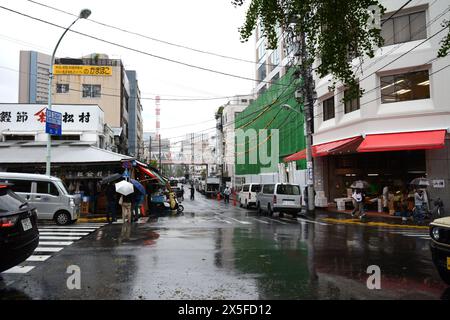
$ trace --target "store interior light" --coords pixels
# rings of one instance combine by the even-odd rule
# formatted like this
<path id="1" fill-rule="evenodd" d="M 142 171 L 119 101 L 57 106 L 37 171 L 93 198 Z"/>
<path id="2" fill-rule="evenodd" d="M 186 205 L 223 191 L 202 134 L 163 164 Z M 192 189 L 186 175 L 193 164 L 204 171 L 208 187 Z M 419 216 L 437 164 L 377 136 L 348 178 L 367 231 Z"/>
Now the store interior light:
<path id="1" fill-rule="evenodd" d="M 399 80 L 395 82 L 385 86 L 380 89 L 383 90 L 384 90 L 394 85 L 401 83 L 405 81 L 406 80 L 402 79 L 400 80 Z"/>
<path id="2" fill-rule="evenodd" d="M 395 94 L 402 95 L 404 94 L 413 91 L 410 89 L 400 89 L 402 90 L 397 90 L 399 91 L 392 93 Z"/>
<path id="3" fill-rule="evenodd" d="M 430 82 L 428 79 L 427 81 L 425 81 L 417 84 L 420 86 L 427 86 L 431 83 Z"/>
<path id="4" fill-rule="evenodd" d="M 366 175 L 370 176 L 379 176 L 379 174 L 377 173 L 370 173 Z"/>

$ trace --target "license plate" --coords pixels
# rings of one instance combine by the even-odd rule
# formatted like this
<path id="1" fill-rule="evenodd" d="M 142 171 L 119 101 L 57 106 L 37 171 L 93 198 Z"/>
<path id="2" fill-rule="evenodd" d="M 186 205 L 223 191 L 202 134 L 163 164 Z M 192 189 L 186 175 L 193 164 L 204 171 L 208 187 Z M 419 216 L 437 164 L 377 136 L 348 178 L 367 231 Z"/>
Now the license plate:
<path id="1" fill-rule="evenodd" d="M 30 229 L 32 229 L 32 224 L 30 218 L 26 218 L 26 219 L 21 220 L 22 226 L 24 231 L 26 231 Z"/>
<path id="2" fill-rule="evenodd" d="M 294 201 L 288 200 L 284 200 L 283 203 L 283 205 L 293 205 L 294 203 Z"/>
<path id="3" fill-rule="evenodd" d="M 450 270 L 450 257 L 447 257 L 447 269 Z"/>

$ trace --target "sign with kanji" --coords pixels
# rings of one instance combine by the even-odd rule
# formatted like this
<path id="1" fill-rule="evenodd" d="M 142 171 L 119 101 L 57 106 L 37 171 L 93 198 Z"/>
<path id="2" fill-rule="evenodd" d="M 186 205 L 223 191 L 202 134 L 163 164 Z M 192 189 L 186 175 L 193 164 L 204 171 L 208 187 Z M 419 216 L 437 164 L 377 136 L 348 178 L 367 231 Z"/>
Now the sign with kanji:
<path id="1" fill-rule="evenodd" d="M 76 65 L 54 65 L 53 70 L 54 75 L 74 75 L 97 76 L 112 76 L 112 66 L 98 66 Z"/>
<path id="2" fill-rule="evenodd" d="M 61 136 L 62 135 L 62 131 L 61 127 L 62 123 L 62 114 L 59 112 L 54 111 L 46 109 L 46 133 L 53 135 Z"/>

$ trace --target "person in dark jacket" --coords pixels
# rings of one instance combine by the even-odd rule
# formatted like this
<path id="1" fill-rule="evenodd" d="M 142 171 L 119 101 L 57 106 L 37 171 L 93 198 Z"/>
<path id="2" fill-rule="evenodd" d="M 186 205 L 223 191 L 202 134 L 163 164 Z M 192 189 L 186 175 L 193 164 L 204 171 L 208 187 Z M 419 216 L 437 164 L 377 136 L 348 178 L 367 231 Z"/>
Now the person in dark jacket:
<path id="1" fill-rule="evenodd" d="M 117 192 L 116 192 L 114 183 L 109 183 L 106 188 L 107 208 L 107 219 L 108 223 L 111 223 L 117 221 Z"/>

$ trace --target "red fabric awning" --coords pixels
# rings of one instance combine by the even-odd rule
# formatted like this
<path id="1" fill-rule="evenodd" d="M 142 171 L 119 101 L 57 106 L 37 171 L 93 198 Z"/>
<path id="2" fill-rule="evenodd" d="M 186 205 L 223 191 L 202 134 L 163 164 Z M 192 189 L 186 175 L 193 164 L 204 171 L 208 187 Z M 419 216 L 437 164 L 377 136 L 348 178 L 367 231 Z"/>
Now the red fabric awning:
<path id="1" fill-rule="evenodd" d="M 377 152 L 388 151 L 411 150 L 432 149 L 443 148 L 445 144 L 445 138 L 446 130 L 435 130 L 433 131 L 410 132 L 377 134 L 369 134 L 360 145 L 357 149 L 358 152 Z"/>
<path id="2" fill-rule="evenodd" d="M 348 138 L 331 142 L 316 145 L 312 147 L 313 157 L 317 157 L 329 155 L 332 152 L 338 151 L 339 149 L 344 147 L 354 142 L 361 137 L 351 137 L 353 138 Z M 283 159 L 286 162 L 295 161 L 303 159 L 306 159 L 306 149 L 304 149 Z"/>
<path id="3" fill-rule="evenodd" d="M 140 166 L 136 167 L 143 173 L 151 178 L 156 179 L 157 179 L 159 178 L 148 169 L 144 167 Z"/>

